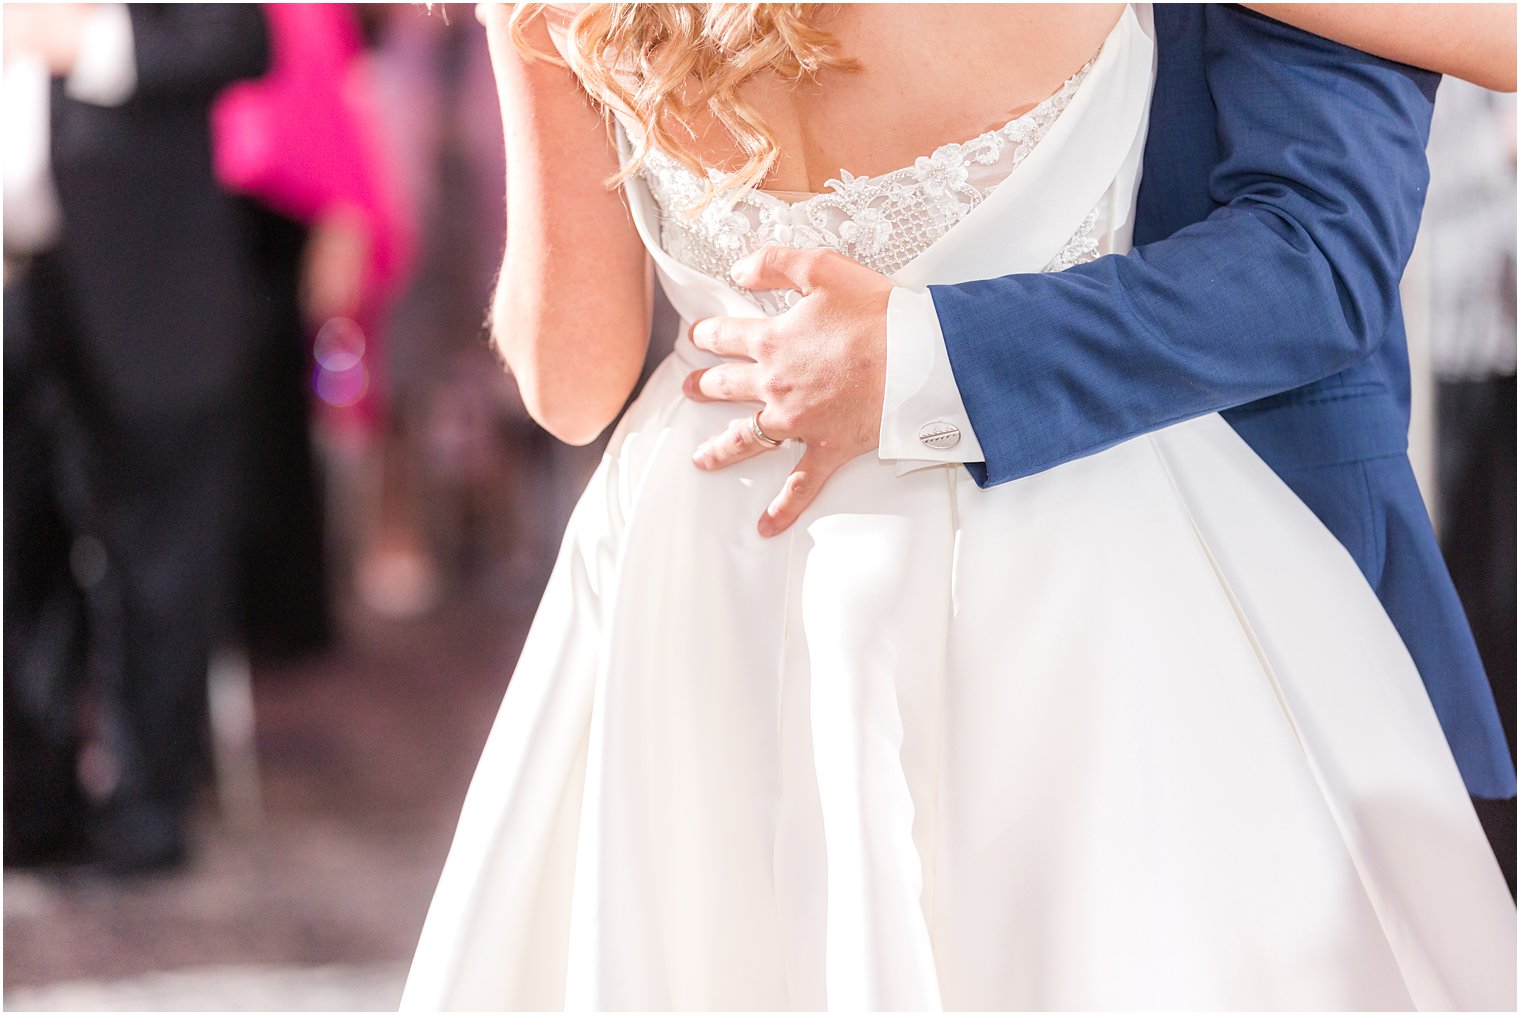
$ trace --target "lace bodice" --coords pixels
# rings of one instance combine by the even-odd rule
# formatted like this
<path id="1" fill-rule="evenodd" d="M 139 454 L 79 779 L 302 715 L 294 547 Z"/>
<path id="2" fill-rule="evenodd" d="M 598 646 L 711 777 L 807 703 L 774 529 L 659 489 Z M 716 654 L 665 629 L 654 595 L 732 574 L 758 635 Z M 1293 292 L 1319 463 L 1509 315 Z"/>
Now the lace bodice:
<path id="1" fill-rule="evenodd" d="M 947 143 L 907 167 L 877 176 L 855 176 L 846 171 L 826 183 L 829 190 L 793 203 L 755 187 L 720 191 L 695 215 L 707 192 L 704 180 L 667 153 L 652 148 L 640 170 L 660 210 L 660 243 L 669 254 L 686 265 L 733 286 L 770 315 L 786 309 L 788 293 L 746 291 L 728 280 L 731 265 L 760 247 L 776 244 L 799 248 L 835 250 L 883 274 L 891 274 L 914 259 L 988 197 L 1034 149 L 1075 95 L 1094 63 L 1090 60 L 1054 94 L 1011 122 L 968 141 Z M 1047 270 L 1059 270 L 1097 257 L 1101 210 L 1090 212 Z M 706 173 L 716 185 L 727 175 L 711 166 Z"/>

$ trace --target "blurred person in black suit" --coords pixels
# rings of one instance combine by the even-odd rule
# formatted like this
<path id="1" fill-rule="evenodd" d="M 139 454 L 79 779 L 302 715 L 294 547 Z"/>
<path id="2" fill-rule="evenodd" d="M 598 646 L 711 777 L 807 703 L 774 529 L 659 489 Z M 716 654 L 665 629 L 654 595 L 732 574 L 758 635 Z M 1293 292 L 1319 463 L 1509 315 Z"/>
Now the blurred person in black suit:
<path id="1" fill-rule="evenodd" d="M 229 622 L 228 579 L 248 429 L 244 394 L 253 371 L 258 295 L 250 266 L 247 212 L 213 179 L 208 114 L 213 97 L 230 81 L 263 73 L 268 59 L 265 23 L 256 5 L 8 5 L 5 11 L 6 85 L 28 64 L 45 75 L 48 187 L 16 205 L 33 210 L 56 199 L 54 220 L 16 251 L 7 228 L 6 335 L 6 476 L 29 496 L 6 506 L 6 548 L 31 547 L 25 560 L 7 552 L 5 655 L 5 846 L 7 863 L 50 862 L 84 854 L 111 872 L 173 867 L 186 855 L 185 823 L 203 761 L 204 699 L 210 650 Z M 97 748 L 77 758 L 81 715 L 87 716 Z M 71 596 L 84 598 L 83 619 L 66 617 Z M 7 223 L 13 205 L 7 164 Z M 12 273 L 12 253 L 25 255 Z"/>

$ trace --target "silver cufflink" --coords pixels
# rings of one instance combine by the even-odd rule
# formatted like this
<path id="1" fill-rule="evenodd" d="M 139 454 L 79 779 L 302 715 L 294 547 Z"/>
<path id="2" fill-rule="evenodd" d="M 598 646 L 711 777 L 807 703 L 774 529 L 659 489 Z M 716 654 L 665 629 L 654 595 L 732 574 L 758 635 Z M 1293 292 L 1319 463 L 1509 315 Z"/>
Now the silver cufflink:
<path id="1" fill-rule="evenodd" d="M 961 437 L 961 432 L 959 428 L 951 424 L 941 421 L 937 421 L 924 425 L 919 432 L 919 440 L 928 447 L 939 449 L 949 449 L 957 446 Z"/>

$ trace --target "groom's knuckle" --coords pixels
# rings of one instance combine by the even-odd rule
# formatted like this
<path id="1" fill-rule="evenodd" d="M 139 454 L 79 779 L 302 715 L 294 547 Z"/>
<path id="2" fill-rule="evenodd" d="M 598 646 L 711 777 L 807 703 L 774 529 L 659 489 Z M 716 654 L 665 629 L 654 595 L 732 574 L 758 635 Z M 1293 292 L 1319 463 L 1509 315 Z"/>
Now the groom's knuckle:
<path id="1" fill-rule="evenodd" d="M 781 246 L 768 246 L 761 251 L 759 268 L 766 274 L 785 270 L 787 257 L 790 253 L 789 249 Z"/>
<path id="2" fill-rule="evenodd" d="M 776 250 L 774 246 L 763 246 L 752 263 L 761 270 L 773 267 Z"/>
<path id="3" fill-rule="evenodd" d="M 775 352 L 778 346 L 778 337 L 773 327 L 763 326 L 755 329 L 751 336 L 750 345 L 753 351 L 761 358 L 767 358 Z"/>
<path id="4" fill-rule="evenodd" d="M 812 288 L 817 279 L 820 260 L 820 252 L 811 250 L 796 252 L 791 274 L 792 279 L 806 288 Z"/>
<path id="5" fill-rule="evenodd" d="M 843 254 L 832 250 L 821 249 L 813 252 L 811 264 L 814 273 L 824 273 L 836 268 L 846 260 Z"/>

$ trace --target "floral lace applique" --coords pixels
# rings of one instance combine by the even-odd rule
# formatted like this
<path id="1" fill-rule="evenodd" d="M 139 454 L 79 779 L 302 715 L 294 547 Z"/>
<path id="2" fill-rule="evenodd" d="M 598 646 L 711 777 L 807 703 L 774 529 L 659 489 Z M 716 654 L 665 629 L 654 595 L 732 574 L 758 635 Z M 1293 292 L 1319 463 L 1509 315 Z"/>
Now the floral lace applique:
<path id="1" fill-rule="evenodd" d="M 1101 204 L 1086 215 L 1076 231 L 1054 258 L 1042 271 L 1048 272 L 1056 272 L 1094 260 L 1101 254 L 1097 237 L 1103 217 Z"/>
<path id="2" fill-rule="evenodd" d="M 834 250 L 886 275 L 909 263 L 986 199 L 1023 162 L 1065 110 L 1093 65 L 1089 60 L 1061 89 L 1012 122 L 965 142 L 947 143 L 908 166 L 876 177 L 856 176 L 844 170 L 827 184 L 828 190 L 795 203 L 755 188 L 717 191 L 709 203 L 693 216 L 708 191 L 704 180 L 670 155 L 652 148 L 640 170 L 660 208 L 661 242 L 666 252 L 686 265 L 729 284 L 729 268 L 747 254 L 768 244 Z M 1095 208 L 1047 270 L 1057 270 L 1098 257 L 1096 234 L 1100 215 Z M 751 291 L 733 286 L 770 314 L 782 312 L 787 304 L 780 293 Z M 727 178 L 722 171 L 708 167 L 707 175 L 715 185 Z M 979 167 L 997 167 L 1001 172 L 972 172 Z M 972 177 L 994 181 L 978 187 Z"/>

